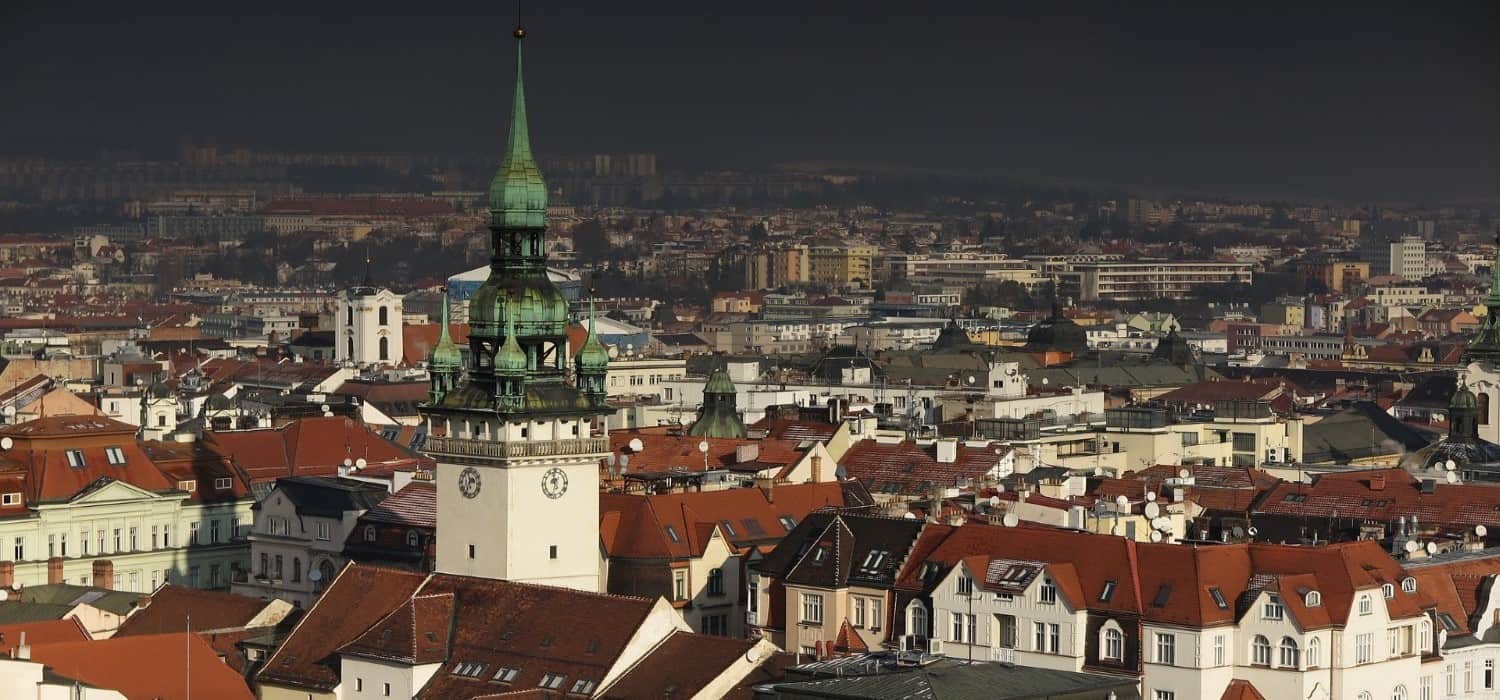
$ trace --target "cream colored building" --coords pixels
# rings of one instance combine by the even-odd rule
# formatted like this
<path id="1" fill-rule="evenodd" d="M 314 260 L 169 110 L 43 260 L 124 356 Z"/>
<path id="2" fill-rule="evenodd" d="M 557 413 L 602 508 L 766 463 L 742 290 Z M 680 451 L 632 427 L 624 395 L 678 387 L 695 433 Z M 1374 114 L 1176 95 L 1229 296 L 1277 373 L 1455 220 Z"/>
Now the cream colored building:
<path id="1" fill-rule="evenodd" d="M 335 356 L 341 361 L 359 366 L 380 365 L 393 365 L 401 362 L 403 352 L 402 297 L 386 289 L 367 286 L 360 286 L 346 290 L 335 299 Z"/>

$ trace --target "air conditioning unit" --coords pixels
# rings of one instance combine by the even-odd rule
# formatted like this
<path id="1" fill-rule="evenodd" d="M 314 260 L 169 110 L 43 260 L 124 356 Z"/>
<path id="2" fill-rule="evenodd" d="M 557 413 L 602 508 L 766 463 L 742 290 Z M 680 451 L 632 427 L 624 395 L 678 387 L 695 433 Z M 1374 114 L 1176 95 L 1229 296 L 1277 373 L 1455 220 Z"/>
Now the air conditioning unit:
<path id="1" fill-rule="evenodd" d="M 938 654 L 942 654 L 942 642 L 937 639 L 929 639 L 927 642 L 927 651 L 931 654 L 937 655 Z"/>
<path id="2" fill-rule="evenodd" d="M 1265 463 L 1272 464 L 1279 464 L 1286 461 L 1286 448 L 1277 447 L 1267 448 L 1265 460 Z"/>

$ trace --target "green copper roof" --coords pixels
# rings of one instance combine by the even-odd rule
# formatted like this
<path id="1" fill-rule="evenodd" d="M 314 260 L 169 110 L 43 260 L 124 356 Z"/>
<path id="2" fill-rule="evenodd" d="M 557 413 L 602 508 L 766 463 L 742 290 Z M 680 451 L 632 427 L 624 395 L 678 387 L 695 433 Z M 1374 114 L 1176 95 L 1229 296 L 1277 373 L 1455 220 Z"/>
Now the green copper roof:
<path id="1" fill-rule="evenodd" d="M 507 324 L 505 341 L 496 353 L 494 361 L 495 373 L 500 374 L 522 374 L 526 372 L 528 363 L 526 355 L 522 350 L 516 340 L 515 323 L 515 315 L 511 312 L 507 317 Z"/>
<path id="2" fill-rule="evenodd" d="M 1467 348 L 1463 358 L 1464 363 L 1483 360 L 1500 365 L 1500 235 L 1497 235 L 1497 250 L 1492 272 L 1492 285 L 1484 301 L 1488 311 Z"/>
<path id="3" fill-rule="evenodd" d="M 440 335 L 428 358 L 429 367 L 436 369 L 457 369 L 462 367 L 462 358 L 460 350 L 451 338 L 449 327 L 450 322 L 449 305 L 449 297 L 445 289 L 443 298 L 440 322 Z"/>
<path id="4" fill-rule="evenodd" d="M 599 340 L 595 330 L 595 323 L 593 309 L 593 301 L 590 297 L 590 313 L 587 336 L 576 359 L 580 370 L 604 371 L 607 367 L 609 360 L 608 352 Z"/>
<path id="5" fill-rule="evenodd" d="M 521 45 L 518 38 L 517 51 L 517 73 L 508 147 L 500 168 L 493 179 L 489 191 L 489 205 L 494 225 L 512 228 L 539 228 L 543 227 L 547 203 L 547 187 L 532 154 L 529 139 L 522 72 L 522 56 Z"/>
<path id="6" fill-rule="evenodd" d="M 737 389 L 725 369 L 721 368 L 714 371 L 711 375 L 704 389 L 704 394 L 733 394 L 737 393 Z"/>

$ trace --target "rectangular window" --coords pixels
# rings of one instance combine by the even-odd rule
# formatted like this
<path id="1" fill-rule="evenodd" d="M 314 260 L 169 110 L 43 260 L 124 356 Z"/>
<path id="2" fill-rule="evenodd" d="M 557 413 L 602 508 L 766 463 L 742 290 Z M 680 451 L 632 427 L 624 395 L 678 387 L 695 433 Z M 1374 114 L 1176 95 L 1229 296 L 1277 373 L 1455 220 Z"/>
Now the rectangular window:
<path id="1" fill-rule="evenodd" d="M 1153 692 L 1153 700 L 1175 700 L 1175 693 L 1172 691 L 1158 689 Z"/>
<path id="2" fill-rule="evenodd" d="M 1113 580 L 1106 580 L 1100 595 L 1099 600 L 1102 602 L 1109 602 L 1116 587 L 1116 582 Z"/>
<path id="3" fill-rule="evenodd" d="M 549 689 L 555 689 L 560 688 L 565 679 L 565 675 L 551 672 L 546 672 L 538 687 Z"/>
<path id="4" fill-rule="evenodd" d="M 317 524 L 317 539 L 321 541 L 326 541 L 331 540 L 331 528 L 330 523 L 323 521 L 319 521 Z"/>
<path id="5" fill-rule="evenodd" d="M 747 589 L 747 614 L 752 617 L 758 613 L 759 605 L 758 595 L 759 589 L 758 574 L 751 573 L 748 578 Z"/>
<path id="6" fill-rule="evenodd" d="M 59 556 L 66 557 L 68 556 L 68 536 L 66 532 L 59 534 Z"/>
<path id="7" fill-rule="evenodd" d="M 1399 628 L 1389 628 L 1387 631 L 1387 650 L 1388 656 L 1393 657 L 1399 656 L 1400 653 Z"/>
<path id="8" fill-rule="evenodd" d="M 688 599 L 687 582 L 687 571 L 683 570 L 677 570 L 673 572 L 673 600 L 678 601 L 684 601 Z"/>
<path id="9" fill-rule="evenodd" d="M 1362 664 L 1371 662 L 1373 654 L 1373 633 L 1361 633 L 1356 636 L 1356 655 L 1355 664 Z"/>
<path id="10" fill-rule="evenodd" d="M 164 548 L 168 548 L 172 547 L 171 532 L 171 525 L 162 525 L 162 545 Z"/>
<path id="11" fill-rule="evenodd" d="M 865 603 L 863 598 L 855 597 L 851 599 L 852 609 L 852 626 L 856 628 L 862 628 L 865 624 Z"/>
<path id="12" fill-rule="evenodd" d="M 806 623 L 819 624 L 823 623 L 823 599 L 822 595 L 816 594 L 802 594 L 802 621 Z"/>
<path id="13" fill-rule="evenodd" d="M 951 613 L 952 623 L 952 627 L 950 639 L 955 642 L 965 642 L 964 634 L 965 628 L 964 619 L 964 615 L 959 613 Z"/>
<path id="14" fill-rule="evenodd" d="M 1284 617 L 1284 608 L 1279 596 L 1273 594 L 1269 594 L 1263 608 L 1263 618 L 1267 620 L 1282 620 Z"/>
<path id="15" fill-rule="evenodd" d="M 86 461 L 82 450 L 74 449 L 70 449 L 65 452 L 69 466 L 76 469 L 83 469 L 86 465 Z"/>
<path id="16" fill-rule="evenodd" d="M 1419 681 L 1419 693 L 1418 700 L 1433 700 L 1433 681 L 1432 676 L 1422 676 Z"/>
<path id="17" fill-rule="evenodd" d="M 17 492 L 12 493 L 6 493 L 0 496 L 0 505 L 7 506 L 14 506 L 22 504 L 22 494 Z"/>
<path id="18" fill-rule="evenodd" d="M 957 578 L 957 593 L 960 595 L 971 595 L 973 591 L 973 580 L 970 576 L 962 575 Z"/>
<path id="19" fill-rule="evenodd" d="M 199 531 L 200 523 L 195 521 L 189 524 L 189 531 L 188 545 L 190 546 L 200 544 Z"/>
<path id="20" fill-rule="evenodd" d="M 113 446 L 107 447 L 105 451 L 108 463 L 115 466 L 124 465 L 126 461 L 123 451 L 118 447 Z"/>
<path id="21" fill-rule="evenodd" d="M 869 627 L 872 631 L 881 629 L 883 607 L 883 601 L 879 599 L 871 599 L 869 602 L 869 613 L 870 623 Z"/>
<path id="22" fill-rule="evenodd" d="M 1472 661 L 1465 661 L 1463 665 L 1463 684 L 1465 693 L 1473 693 L 1473 665 Z"/>
<path id="23" fill-rule="evenodd" d="M 1160 664 L 1169 665 L 1175 665 L 1175 635 L 1168 633 L 1155 633 L 1155 662 Z"/>
<path id="24" fill-rule="evenodd" d="M 1491 690 L 1495 687 L 1494 683 L 1495 661 L 1492 659 L 1483 660 L 1483 676 L 1482 687 L 1487 690 Z"/>
<path id="25" fill-rule="evenodd" d="M 48 554 L 49 558 L 56 556 L 55 546 L 56 534 L 48 534 Z"/>
<path id="26" fill-rule="evenodd" d="M 210 542 L 217 545 L 220 541 L 220 523 L 219 519 L 212 519 L 210 522 Z"/>
<path id="27" fill-rule="evenodd" d="M 113 538 L 113 552 L 122 552 L 122 532 L 120 528 L 114 528 L 112 532 Z"/>
<path id="28" fill-rule="evenodd" d="M 15 537 L 13 542 L 14 548 L 14 561 L 20 562 L 25 560 L 25 541 L 24 537 Z"/>
<path id="29" fill-rule="evenodd" d="M 138 551 L 138 528 L 133 526 L 128 529 L 129 539 L 129 547 L 131 551 Z"/>
<path id="30" fill-rule="evenodd" d="M 1057 589 L 1054 582 L 1048 577 L 1044 577 L 1039 588 L 1039 599 L 1042 604 L 1055 604 L 1057 595 Z"/>
<path id="31" fill-rule="evenodd" d="M 1233 435 L 1233 452 L 1256 452 L 1256 435 L 1253 433 L 1234 432 Z"/>
<path id="32" fill-rule="evenodd" d="M 233 484 L 232 478 L 225 477 L 215 478 L 214 488 L 221 491 L 231 489 Z"/>
<path id="33" fill-rule="evenodd" d="M 157 548 L 158 544 L 158 538 L 159 530 L 157 525 L 152 525 L 150 532 L 150 545 L 153 550 Z"/>

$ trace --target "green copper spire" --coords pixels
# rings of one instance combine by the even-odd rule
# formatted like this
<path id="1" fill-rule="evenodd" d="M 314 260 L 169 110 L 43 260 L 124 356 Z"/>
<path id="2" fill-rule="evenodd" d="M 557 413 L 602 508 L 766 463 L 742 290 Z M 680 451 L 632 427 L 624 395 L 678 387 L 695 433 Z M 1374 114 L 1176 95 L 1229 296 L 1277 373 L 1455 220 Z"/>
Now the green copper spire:
<path id="1" fill-rule="evenodd" d="M 443 297 L 440 324 L 440 335 L 438 341 L 431 351 L 429 357 L 429 367 L 435 369 L 449 369 L 456 370 L 462 366 L 462 357 L 459 349 L 452 339 L 450 333 L 450 322 L 449 295 L 445 289 Z"/>
<path id="2" fill-rule="evenodd" d="M 737 390 L 726 369 L 721 366 L 712 373 L 704 389 L 704 398 L 700 415 L 688 431 L 689 435 L 700 437 L 731 438 L 746 438 L 747 432 L 737 408 Z"/>
<path id="3" fill-rule="evenodd" d="M 496 353 L 494 362 L 495 372 L 502 375 L 523 375 L 527 372 L 528 361 L 525 353 L 516 341 L 515 320 L 514 308 L 506 316 L 506 336 L 503 344 Z"/>
<path id="4" fill-rule="evenodd" d="M 522 69 L 522 54 L 521 43 L 525 35 L 524 29 L 518 28 L 515 33 L 517 40 L 517 69 L 508 147 L 500 168 L 493 179 L 489 191 L 489 204 L 493 225 L 511 228 L 543 228 L 547 202 L 547 187 L 532 155 L 529 139 Z"/>
<path id="5" fill-rule="evenodd" d="M 1487 313 L 1465 351 L 1462 362 L 1466 364 L 1477 361 L 1486 361 L 1492 364 L 1500 365 L 1500 227 L 1497 227 L 1496 244 L 1497 248 L 1495 260 L 1492 264 L 1492 285 L 1484 301 Z"/>
<path id="6" fill-rule="evenodd" d="M 599 340 L 595 330 L 594 305 L 592 296 L 589 298 L 589 319 L 586 339 L 577 357 L 578 369 L 582 372 L 590 371 L 601 372 L 606 369 L 609 361 L 608 353 Z"/>

